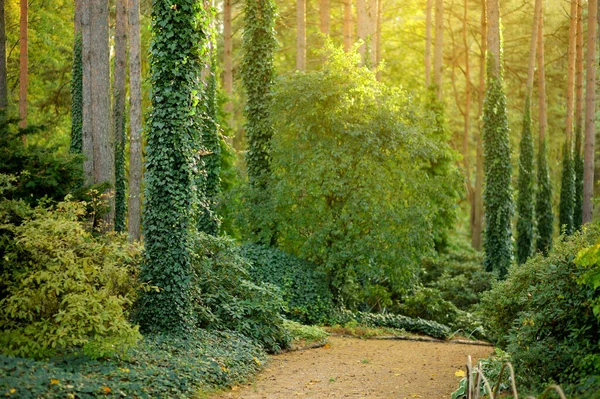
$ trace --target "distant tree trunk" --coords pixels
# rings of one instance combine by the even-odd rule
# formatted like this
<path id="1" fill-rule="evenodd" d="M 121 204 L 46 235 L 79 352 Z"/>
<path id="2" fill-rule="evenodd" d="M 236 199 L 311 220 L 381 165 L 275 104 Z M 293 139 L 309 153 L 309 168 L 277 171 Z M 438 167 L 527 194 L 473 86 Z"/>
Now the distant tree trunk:
<path id="1" fill-rule="evenodd" d="M 574 230 L 580 230 L 582 225 L 583 201 L 583 185 L 584 169 L 582 151 L 583 117 L 583 17 L 583 8 L 580 0 L 576 0 L 577 4 L 577 28 L 576 51 L 576 75 L 575 114 L 575 138 L 574 161 L 575 183 L 575 195 L 573 216 Z"/>
<path id="2" fill-rule="evenodd" d="M 378 22 L 379 0 L 367 0 L 368 29 L 367 35 L 367 39 L 369 43 L 368 47 L 369 55 L 369 63 L 371 68 L 377 67 L 377 58 L 378 40 L 377 32 Z"/>
<path id="3" fill-rule="evenodd" d="M 320 27 L 320 31 L 325 35 L 330 35 L 330 0 L 319 0 L 319 7 Z"/>
<path id="4" fill-rule="evenodd" d="M 115 44 L 114 69 L 114 107 L 113 114 L 115 138 L 115 222 L 114 226 L 116 231 L 121 232 L 126 231 L 126 187 L 125 164 L 126 126 L 126 107 L 125 103 L 126 93 L 127 38 L 128 23 L 127 12 L 127 0 L 116 0 Z"/>
<path id="5" fill-rule="evenodd" d="M 232 34 L 232 9 L 231 0 L 224 0 L 223 35 L 224 48 L 223 73 L 223 88 L 228 97 L 228 100 L 225 106 L 225 111 L 231 113 L 233 109 L 233 105 L 230 99 L 233 92 L 233 64 L 232 51 L 233 47 Z"/>
<path id="6" fill-rule="evenodd" d="M 344 49 L 347 53 L 352 47 L 353 43 L 353 32 L 352 9 L 352 0 L 344 0 L 343 7 L 343 11 L 344 15 L 343 20 L 343 29 Z"/>
<path id="7" fill-rule="evenodd" d="M 433 74 L 433 82 L 436 87 L 437 100 L 442 101 L 442 84 L 443 52 L 444 16 L 444 4 L 443 0 L 435 0 L 435 26 L 434 49 Z"/>
<path id="8" fill-rule="evenodd" d="M 7 75 L 6 52 L 6 36 L 5 13 L 5 9 L 4 0 L 0 0 L 0 113 L 4 112 L 8 105 Z"/>
<path id="9" fill-rule="evenodd" d="M 583 193 L 583 212 L 582 219 L 583 225 L 592 221 L 593 206 L 592 202 L 594 185 L 594 171 L 595 111 L 596 60 L 597 0 L 588 0 L 588 33 L 587 31 L 586 87 L 585 137 L 584 152 L 584 170 Z"/>
<path id="10" fill-rule="evenodd" d="M 468 0 L 464 0 L 463 7 L 463 33 L 462 37 L 465 54 L 465 106 L 463 118 L 464 120 L 462 149 L 463 155 L 463 161 L 467 178 L 470 186 L 471 179 L 470 170 L 468 148 L 470 128 L 471 89 L 469 46 L 468 43 Z M 469 197 L 472 197 L 471 188 L 469 191 Z M 470 206 L 474 206 L 472 202 Z"/>
<path id="11" fill-rule="evenodd" d="M 128 231 L 130 239 L 136 241 L 141 239 L 141 186 L 143 169 L 142 150 L 142 100 L 141 77 L 141 58 L 140 19 L 140 5 L 139 0 L 129 0 L 129 8 L 128 12 L 129 26 L 129 39 L 130 43 L 129 50 L 130 96 L 130 143 L 128 217 Z"/>
<path id="12" fill-rule="evenodd" d="M 19 67 L 20 71 L 19 80 L 19 115 L 20 119 L 19 126 L 21 128 L 26 128 L 27 124 L 27 112 L 28 114 L 27 103 L 28 77 L 28 4 L 27 0 L 20 0 L 20 60 Z"/>
<path id="13" fill-rule="evenodd" d="M 366 49 L 367 33 L 368 29 L 367 4 L 367 0 L 357 0 L 356 6 L 357 18 L 357 33 L 358 39 L 364 41 L 359 48 L 358 51 L 361 56 L 361 59 L 364 64 L 365 61 Z"/>
<path id="14" fill-rule="evenodd" d="M 566 129 L 566 141 L 569 152 L 571 151 L 574 113 L 574 102 L 575 70 L 576 48 L 577 15 L 577 4 L 576 0 L 571 0 L 569 33 L 568 56 L 567 92 Z"/>
<path id="15" fill-rule="evenodd" d="M 382 38 L 381 34 L 382 24 L 382 14 L 383 4 L 382 6 L 383 0 L 378 0 L 377 5 L 376 28 L 376 45 L 375 52 L 376 50 L 375 62 L 375 66 L 379 66 L 382 60 L 381 45 Z M 376 76 L 377 80 L 381 80 L 381 73 L 382 72 L 378 71 Z"/>
<path id="16" fill-rule="evenodd" d="M 431 56 L 432 34 L 431 24 L 432 14 L 433 0 L 427 0 L 426 7 L 426 17 L 425 34 L 426 38 L 425 47 L 425 84 L 428 88 L 431 84 Z"/>
<path id="17" fill-rule="evenodd" d="M 471 209 L 471 243 L 473 248 L 479 251 L 482 251 L 482 240 L 484 213 L 483 206 L 483 184 L 484 180 L 483 161 L 483 150 L 481 133 L 482 127 L 480 122 L 479 130 L 476 133 L 476 176 L 473 197 L 473 206 Z M 487 32 L 486 11 L 486 0 L 481 0 L 481 45 L 479 61 L 479 120 L 482 121 L 485 92 L 485 65 L 486 43 Z"/>
<path id="18" fill-rule="evenodd" d="M 111 188 L 107 190 L 109 209 L 108 213 L 103 217 L 104 229 L 109 230 L 113 228 L 114 220 L 115 148 L 114 132 L 111 127 L 110 106 L 110 77 L 109 42 L 109 13 L 108 0 L 88 0 L 83 4 L 88 10 L 84 12 L 83 34 L 84 92 L 84 116 L 83 120 L 84 154 L 88 155 L 86 149 L 86 131 L 90 134 L 88 145 L 92 144 L 92 183 L 109 183 Z M 86 73 L 89 79 L 86 85 Z M 86 115 L 86 99 L 88 108 Z"/>
<path id="19" fill-rule="evenodd" d="M 306 70 L 306 0 L 297 0 L 296 4 L 297 29 L 297 41 L 296 64 L 296 70 Z"/>

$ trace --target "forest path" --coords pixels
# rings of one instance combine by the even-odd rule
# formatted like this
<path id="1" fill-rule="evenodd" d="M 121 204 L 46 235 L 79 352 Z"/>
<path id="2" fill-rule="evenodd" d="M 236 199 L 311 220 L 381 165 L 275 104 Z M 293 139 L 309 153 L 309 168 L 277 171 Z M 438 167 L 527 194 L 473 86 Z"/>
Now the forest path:
<path id="1" fill-rule="evenodd" d="M 272 356 L 269 364 L 257 377 L 255 382 L 226 391 L 210 397 L 212 399 L 226 399 L 230 398 L 251 399 L 337 398 L 402 399 L 422 398 L 427 399 L 449 399 L 461 377 L 454 375 L 459 370 L 464 370 L 468 355 L 472 356 L 474 363 L 479 359 L 490 355 L 494 351 L 491 347 L 445 343 L 392 340 L 368 340 L 340 337 L 329 337 L 328 344 L 322 348 L 291 352 Z"/>

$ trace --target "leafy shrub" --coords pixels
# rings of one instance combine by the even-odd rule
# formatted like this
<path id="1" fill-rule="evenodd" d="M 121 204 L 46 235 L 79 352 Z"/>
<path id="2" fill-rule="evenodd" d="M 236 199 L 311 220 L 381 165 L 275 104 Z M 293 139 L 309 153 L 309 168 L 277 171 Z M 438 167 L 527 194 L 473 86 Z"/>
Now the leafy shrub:
<path id="1" fill-rule="evenodd" d="M 315 326 L 311 326 L 303 325 L 299 323 L 292 321 L 286 320 L 285 323 L 286 328 L 289 330 L 293 340 L 299 341 L 303 341 L 307 343 L 312 342 L 325 342 L 330 334 L 322 328 Z"/>
<path id="2" fill-rule="evenodd" d="M 453 303 L 443 299 L 440 291 L 434 288 L 425 287 L 421 287 L 414 290 L 411 294 L 406 296 L 403 301 L 399 306 L 399 312 L 403 315 L 415 318 L 416 317 L 427 320 L 431 320 L 448 325 L 455 319 L 459 311 Z"/>
<path id="3" fill-rule="evenodd" d="M 555 381 L 562 384 L 575 383 L 582 377 L 599 371 L 593 360 L 600 352 L 597 342 L 600 337 L 600 325 L 592 310 L 592 304 L 596 295 L 592 289 L 578 284 L 578 280 L 584 275 L 586 270 L 573 262 L 577 253 L 597 240 L 599 236 L 598 226 L 589 226 L 584 233 L 561 239 L 546 257 L 538 255 L 528 260 L 524 265 L 511 267 L 506 280 L 496 283 L 491 291 L 483 295 L 481 310 L 488 325 L 488 329 L 497 343 L 508 350 L 517 370 L 527 370 L 527 373 L 518 373 L 526 387 L 540 387 L 548 381 Z"/>
<path id="4" fill-rule="evenodd" d="M 326 323 L 331 316 L 334 306 L 332 296 L 328 286 L 326 274 L 318 269 L 315 265 L 278 249 L 254 244 L 241 246 L 241 254 L 250 261 L 248 271 L 254 282 L 267 282 L 279 287 L 286 306 L 285 317 L 305 324 L 318 324 Z"/>
<path id="5" fill-rule="evenodd" d="M 5 293 L 0 302 L 0 347 L 4 354 L 20 356 L 42 358 L 72 347 L 83 347 L 84 352 L 97 357 L 105 356 L 133 345 L 141 337 L 137 328 L 127 322 L 127 310 L 134 298 L 137 287 L 136 277 L 140 248 L 127 243 L 126 236 L 111 234 L 96 237 L 86 230 L 80 219 L 85 213 L 85 203 L 65 201 L 51 207 L 39 206 L 26 212 L 19 224 L 10 224 L 11 210 L 14 215 L 22 212 L 23 202 L 0 200 L 0 219 L 3 223 L 2 246 L 3 261 L 2 276 Z"/>
<path id="6" fill-rule="evenodd" d="M 288 346 L 291 338 L 284 325 L 282 314 L 285 308 L 279 289 L 273 285 L 261 282 L 252 282 L 247 270 L 248 262 L 240 255 L 231 239 L 198 233 L 194 238 L 192 256 L 192 264 L 195 274 L 194 292 L 195 308 L 199 327 L 214 329 L 227 329 L 237 331 L 253 339 L 269 351 L 277 351 Z"/>
<path id="7" fill-rule="evenodd" d="M 264 351 L 248 338 L 234 332 L 219 332 L 198 330 L 185 338 L 167 335 L 146 336 L 137 347 L 130 350 L 126 356 L 114 357 L 109 361 L 98 361 L 85 357 L 73 357 L 57 358 L 44 362 L 0 355 L 0 395 L 25 399 L 76 397 L 82 399 L 90 399 L 98 397 L 117 398 L 127 397 L 140 398 L 188 398 L 196 395 L 199 389 L 203 390 L 232 385 L 245 381 L 248 377 L 256 373 L 266 359 Z"/>

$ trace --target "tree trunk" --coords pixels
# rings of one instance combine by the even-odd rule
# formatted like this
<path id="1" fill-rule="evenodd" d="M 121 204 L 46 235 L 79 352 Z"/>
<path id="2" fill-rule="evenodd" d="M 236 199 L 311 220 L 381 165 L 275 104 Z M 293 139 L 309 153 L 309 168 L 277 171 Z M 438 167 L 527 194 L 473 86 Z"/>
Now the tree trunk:
<path id="1" fill-rule="evenodd" d="M 129 38 L 130 42 L 129 53 L 130 95 L 130 140 L 129 187 L 128 210 L 128 231 L 130 239 L 136 241 L 141 239 L 141 187 L 143 166 L 142 157 L 142 100 L 141 77 L 141 63 L 140 14 L 140 5 L 139 0 L 129 0 L 128 18 L 129 20 Z"/>
<path id="2" fill-rule="evenodd" d="M 572 139 L 574 110 L 574 96 L 575 74 L 576 35 L 577 25 L 577 4 L 576 0 L 571 0 L 569 33 L 568 56 L 567 92 L 566 129 L 566 141 L 568 152 L 571 153 L 572 149 Z"/>
<path id="3" fill-rule="evenodd" d="M 320 31 L 325 35 L 330 36 L 330 0 L 319 0 L 319 5 L 320 27 Z"/>
<path id="4" fill-rule="evenodd" d="M 369 62 L 371 68 L 377 68 L 377 58 L 378 40 L 377 32 L 378 22 L 379 0 L 368 0 L 368 6 L 367 10 L 368 16 L 368 28 L 367 39 L 369 42 Z"/>
<path id="5" fill-rule="evenodd" d="M 94 152 L 92 135 L 93 119 L 92 106 L 93 92 L 91 87 L 92 83 L 92 74 L 91 47 L 92 43 L 91 22 L 91 0 L 80 0 L 82 9 L 81 14 L 82 54 L 82 147 L 84 158 L 84 169 L 85 181 L 88 185 L 94 182 L 93 171 L 94 173 Z"/>
<path id="6" fill-rule="evenodd" d="M 352 48 L 353 42 L 352 3 L 352 0 L 344 0 L 343 7 L 344 18 L 343 19 L 343 30 L 344 46 L 344 50 L 347 52 Z"/>
<path id="7" fill-rule="evenodd" d="M 425 84 L 428 88 L 431 84 L 431 57 L 432 31 L 431 26 L 432 12 L 433 0 L 427 0 L 426 7 L 426 24 L 425 28 L 426 32 L 425 34 L 426 38 L 425 47 L 425 56 L 424 60 L 425 66 Z"/>
<path id="8" fill-rule="evenodd" d="M 539 128 L 539 143 L 541 148 L 541 144 L 545 139 L 547 127 L 547 107 L 546 100 L 545 77 L 543 30 L 544 20 L 542 11 L 538 21 L 537 50 L 536 54 L 538 71 L 538 96 L 539 116 L 538 120 Z"/>
<path id="9" fill-rule="evenodd" d="M 297 0 L 296 4 L 297 4 L 296 10 L 297 14 L 297 41 L 296 64 L 296 70 L 306 70 L 306 0 Z"/>
<path id="10" fill-rule="evenodd" d="M 27 127 L 27 112 L 28 114 L 27 103 L 28 77 L 28 0 L 20 0 L 20 59 L 19 66 L 20 70 L 19 79 L 19 116 L 20 118 L 19 127 L 23 129 Z"/>
<path id="11" fill-rule="evenodd" d="M 125 102 L 126 92 L 127 37 L 128 22 L 127 13 L 127 0 L 116 0 L 116 14 L 114 46 L 115 51 L 114 62 L 114 87 L 113 85 L 114 107 L 113 115 L 115 138 L 115 230 L 121 232 L 126 231 L 126 187 L 125 164 L 126 126 L 126 118 L 125 114 L 126 108 Z"/>
<path id="12" fill-rule="evenodd" d="M 435 26 L 434 49 L 433 74 L 433 82 L 436 87 L 437 100 L 442 101 L 442 79 L 443 57 L 443 52 L 444 16 L 444 4 L 443 0 L 435 0 Z"/>
<path id="13" fill-rule="evenodd" d="M 576 56 L 575 68 L 576 72 L 575 84 L 576 88 L 575 97 L 575 142 L 574 157 L 575 185 L 575 196 L 573 218 L 573 224 L 574 230 L 580 230 L 582 225 L 583 201 L 583 165 L 582 145 L 583 123 L 583 8 L 580 0 L 576 0 L 577 4 L 577 23 Z"/>
<path id="14" fill-rule="evenodd" d="M 464 119 L 463 140 L 462 147 L 463 157 L 463 161 L 468 182 L 470 187 L 471 183 L 471 179 L 469 159 L 468 148 L 470 128 L 471 89 L 469 46 L 468 43 L 468 0 L 464 0 L 463 7 L 463 33 L 462 37 L 463 41 L 463 46 L 465 53 L 465 106 L 463 118 Z M 473 197 L 470 188 L 469 190 L 469 197 Z M 473 200 L 470 205 L 473 207 Z"/>
<path id="15" fill-rule="evenodd" d="M 357 0 L 356 10 L 357 14 L 357 33 L 358 39 L 363 41 L 363 42 L 358 49 L 363 64 L 364 64 L 366 55 L 366 45 L 368 33 L 367 0 Z"/>
<path id="16" fill-rule="evenodd" d="M 228 100 L 225 106 L 225 111 L 229 113 L 233 112 L 233 105 L 231 101 L 231 96 L 233 92 L 233 67 L 232 50 L 233 46 L 232 37 L 232 9 L 231 0 L 224 0 L 223 35 L 224 46 L 223 75 L 223 88 L 228 97 Z"/>
<path id="17" fill-rule="evenodd" d="M 8 105 L 7 75 L 6 43 L 5 7 L 5 0 L 0 0 L 0 116 L 6 109 Z"/>
<path id="18" fill-rule="evenodd" d="M 500 37 L 499 14 L 499 7 L 498 0 L 486 0 L 487 24 L 487 45 L 488 61 L 491 63 L 488 72 L 494 77 L 498 77 L 500 74 Z"/>
<path id="19" fill-rule="evenodd" d="M 593 206 L 592 202 L 594 183 L 594 167 L 595 123 L 595 96 L 596 74 L 596 60 L 597 0 L 588 0 L 588 7 L 587 57 L 586 62 L 586 99 L 585 122 L 584 166 L 583 199 L 583 213 L 582 218 L 583 224 L 591 222 L 592 218 Z"/>

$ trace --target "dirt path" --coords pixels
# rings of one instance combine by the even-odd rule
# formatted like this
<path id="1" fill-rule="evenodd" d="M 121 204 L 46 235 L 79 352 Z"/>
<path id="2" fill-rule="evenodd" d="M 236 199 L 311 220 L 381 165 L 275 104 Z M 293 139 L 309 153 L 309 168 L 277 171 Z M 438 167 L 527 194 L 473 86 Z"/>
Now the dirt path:
<path id="1" fill-rule="evenodd" d="M 474 362 L 483 357 L 487 357 L 492 351 L 492 347 L 453 344 L 389 340 L 364 340 L 352 338 L 330 337 L 328 345 L 323 348 L 292 352 L 274 356 L 266 369 L 261 372 L 254 383 L 246 386 L 235 387 L 231 390 L 212 397 L 210 399 L 241 398 L 245 399 L 342 398 L 397 399 L 412 398 L 435 399 L 449 399 L 451 394 L 456 388 L 460 377 L 455 376 L 456 371 L 463 370 L 468 355 L 472 356 Z"/>

